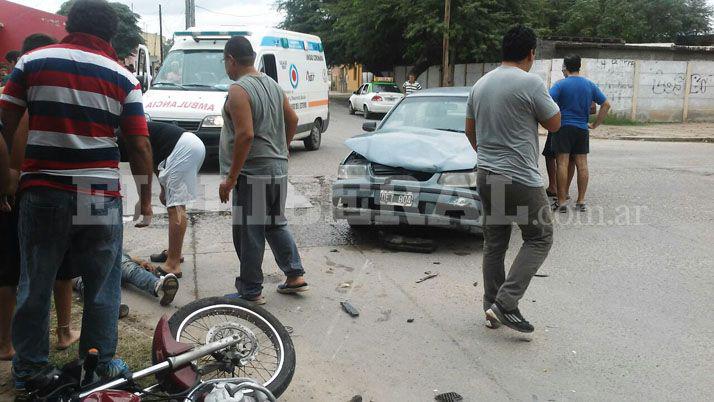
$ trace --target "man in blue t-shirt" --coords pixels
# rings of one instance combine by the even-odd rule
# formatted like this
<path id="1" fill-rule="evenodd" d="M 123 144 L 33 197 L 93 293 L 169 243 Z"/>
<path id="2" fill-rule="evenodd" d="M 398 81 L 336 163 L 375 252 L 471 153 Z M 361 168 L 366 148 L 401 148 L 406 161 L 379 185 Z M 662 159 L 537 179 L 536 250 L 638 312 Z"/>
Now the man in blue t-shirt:
<path id="1" fill-rule="evenodd" d="M 587 163 L 587 155 L 589 151 L 589 129 L 594 129 L 601 125 L 610 109 L 610 103 L 596 84 L 586 78 L 580 76 L 581 60 L 580 56 L 570 55 L 564 59 L 563 70 L 566 78 L 557 82 L 550 90 L 550 94 L 560 108 L 562 117 L 560 130 L 552 136 L 552 151 L 556 154 L 557 166 L 557 201 L 553 206 L 554 210 L 561 212 L 567 212 L 566 203 L 568 188 L 568 175 L 569 163 L 572 155 L 577 171 L 577 178 L 578 196 L 575 206 L 578 211 L 586 211 L 585 196 L 589 178 Z M 592 101 L 601 106 L 594 124 L 588 124 Z"/>

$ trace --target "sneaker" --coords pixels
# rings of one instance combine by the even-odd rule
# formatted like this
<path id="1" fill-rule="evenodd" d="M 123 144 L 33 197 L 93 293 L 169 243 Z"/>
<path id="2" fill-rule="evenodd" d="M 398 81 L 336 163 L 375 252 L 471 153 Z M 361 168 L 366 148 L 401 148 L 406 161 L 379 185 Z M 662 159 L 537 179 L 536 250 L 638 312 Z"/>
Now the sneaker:
<path id="1" fill-rule="evenodd" d="M 14 383 L 14 387 L 16 394 L 20 395 L 27 393 L 27 382 L 31 377 L 28 375 L 18 375 L 13 367 L 11 371 Z"/>
<path id="2" fill-rule="evenodd" d="M 495 320 L 508 327 L 517 331 L 527 333 L 531 333 L 534 331 L 534 327 L 523 317 L 518 309 L 515 309 L 511 311 L 507 311 L 501 307 L 500 307 L 498 303 L 494 303 L 486 312 L 486 314 L 491 320 Z"/>
<path id="3" fill-rule="evenodd" d="M 161 277 L 156 283 L 155 292 L 155 296 L 160 297 L 160 306 L 168 306 L 174 299 L 178 291 L 179 287 L 179 282 L 177 278 L 174 274 L 170 273 L 166 275 Z"/>
<path id="4" fill-rule="evenodd" d="M 117 359 L 110 360 L 110 362 L 98 365 L 96 370 L 96 374 L 103 380 L 108 380 L 117 378 L 121 377 L 130 372 L 129 368 L 125 362 L 121 359 Z"/>
<path id="5" fill-rule="evenodd" d="M 247 297 L 242 295 L 238 293 L 230 293 L 232 294 L 228 294 L 224 295 L 225 298 L 232 299 L 242 299 L 253 303 L 257 305 L 262 305 L 266 304 L 266 299 L 261 295 L 263 294 L 258 294 L 257 296 L 251 297 Z"/>

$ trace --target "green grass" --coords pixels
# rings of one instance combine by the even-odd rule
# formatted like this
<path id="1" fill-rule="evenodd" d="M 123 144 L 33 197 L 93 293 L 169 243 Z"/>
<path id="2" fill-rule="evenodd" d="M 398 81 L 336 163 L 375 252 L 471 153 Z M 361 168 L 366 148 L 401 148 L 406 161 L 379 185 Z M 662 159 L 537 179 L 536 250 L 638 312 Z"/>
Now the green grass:
<path id="1" fill-rule="evenodd" d="M 632 120 L 628 118 L 623 117 L 614 115 L 607 115 L 602 125 L 623 126 L 641 126 L 645 125 L 645 123 Z M 591 123 L 595 121 L 595 116 L 591 116 L 589 120 Z"/>
<path id="2" fill-rule="evenodd" d="M 117 351 L 117 357 L 123 358 L 133 372 L 151 366 L 152 335 L 151 330 L 132 319 L 130 313 L 129 317 L 119 320 L 118 330 L 119 336 Z M 63 351 L 55 351 L 56 337 L 56 316 L 53 305 L 51 310 L 50 337 L 50 363 L 59 367 L 78 358 L 78 345 L 76 344 Z M 4 380 L 0 382 L 0 402 L 10 395 L 14 395 L 13 387 L 9 370 L 10 364 L 4 362 L 0 368 L 0 377 Z M 77 301 L 73 303 L 71 328 L 77 330 L 81 329 L 82 304 Z M 150 377 L 139 382 L 139 386 L 149 386 L 155 378 Z"/>

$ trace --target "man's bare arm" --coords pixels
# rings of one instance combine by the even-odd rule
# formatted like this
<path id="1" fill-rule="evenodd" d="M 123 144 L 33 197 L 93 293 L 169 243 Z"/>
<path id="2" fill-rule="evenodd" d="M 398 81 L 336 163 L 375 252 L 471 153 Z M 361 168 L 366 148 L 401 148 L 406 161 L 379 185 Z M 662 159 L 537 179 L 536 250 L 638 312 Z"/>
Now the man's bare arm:
<path id="1" fill-rule="evenodd" d="M 292 141 L 296 133 L 298 124 L 298 117 L 296 113 L 290 105 L 287 96 L 284 96 L 283 109 L 287 144 L 289 149 L 290 144 Z"/>
<path id="2" fill-rule="evenodd" d="M 550 132 L 556 132 L 560 130 L 561 124 L 561 113 L 559 112 L 555 114 L 555 115 L 548 119 L 544 121 L 540 122 L 541 126 L 543 127 Z"/>
<path id="3" fill-rule="evenodd" d="M 606 100 L 601 106 L 597 116 L 596 119 L 595 123 L 590 125 L 590 129 L 594 129 L 600 126 L 604 121 L 611 107 L 611 106 L 610 102 Z"/>
<path id="4" fill-rule="evenodd" d="M 474 151 L 477 151 L 477 139 L 475 127 L 475 119 L 466 118 L 465 123 L 465 133 Z"/>
<path id="5" fill-rule="evenodd" d="M 237 180 L 248 156 L 254 136 L 252 113 L 249 96 L 243 88 L 237 85 L 232 85 L 229 91 L 228 102 L 228 110 L 235 129 L 235 139 L 232 156 L 231 168 L 229 172 L 229 178 Z"/>
<path id="6" fill-rule="evenodd" d="M 151 200 L 152 196 L 153 160 L 151 145 L 148 137 L 143 136 L 125 135 L 124 139 L 129 156 L 130 165 L 140 198 L 140 214 L 145 216 L 145 221 L 152 216 Z M 144 222 L 147 224 L 142 226 L 147 226 L 149 222 Z"/>
<path id="7" fill-rule="evenodd" d="M 22 118 L 25 113 L 25 109 L 14 108 L 10 109 L 2 109 L 0 112 L 0 118 L 2 122 L 2 137 L 0 143 L 0 195 L 10 195 L 11 190 L 10 169 L 10 150 L 8 144 L 12 145 L 16 131 Z"/>

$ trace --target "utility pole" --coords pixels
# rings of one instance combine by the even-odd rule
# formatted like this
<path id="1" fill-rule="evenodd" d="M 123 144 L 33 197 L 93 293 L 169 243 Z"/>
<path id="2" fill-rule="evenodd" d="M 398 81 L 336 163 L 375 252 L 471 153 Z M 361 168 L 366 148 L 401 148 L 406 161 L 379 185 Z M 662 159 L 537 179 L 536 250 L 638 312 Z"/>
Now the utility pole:
<path id="1" fill-rule="evenodd" d="M 445 29 L 443 37 L 442 54 L 443 55 L 442 62 L 442 86 L 452 86 L 451 69 L 450 63 L 449 46 L 450 46 L 449 41 L 450 17 L 451 15 L 451 0 L 445 0 L 445 10 L 444 21 Z"/>
<path id="2" fill-rule="evenodd" d="M 196 9 L 195 4 L 195 0 L 186 0 L 185 5 L 186 3 L 186 29 L 193 27 L 196 25 L 195 20 L 195 11 Z"/>
<path id="3" fill-rule="evenodd" d="M 164 57 L 164 40 L 163 36 L 162 15 L 162 6 L 163 5 L 159 4 L 159 35 L 160 59 L 160 63 L 163 63 Z"/>

